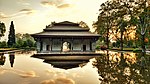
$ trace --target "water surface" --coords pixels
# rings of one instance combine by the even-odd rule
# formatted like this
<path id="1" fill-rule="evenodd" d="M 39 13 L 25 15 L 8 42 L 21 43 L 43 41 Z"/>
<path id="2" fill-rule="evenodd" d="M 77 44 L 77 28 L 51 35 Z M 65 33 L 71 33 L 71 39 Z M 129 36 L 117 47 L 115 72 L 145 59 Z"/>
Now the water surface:
<path id="1" fill-rule="evenodd" d="M 144 54 L 140 53 L 126 52 L 116 52 L 108 51 L 107 50 L 106 55 L 98 57 L 93 65 L 98 68 L 98 73 L 100 77 L 99 81 L 100 80 L 102 84 L 133 84 L 150 84 L 150 57 L 149 55 L 141 56 Z"/>
<path id="2" fill-rule="evenodd" d="M 0 56 L 2 58 L 0 64 L 0 84 L 58 84 L 59 81 L 59 84 L 100 84 L 99 77 L 96 66 L 95 69 L 92 64 L 92 58 L 89 63 L 83 64 L 81 64 L 80 67 L 76 67 L 68 69 L 58 68 L 52 66 L 51 64 L 43 62 L 44 60 L 36 58 L 33 58 L 30 56 L 37 52 L 34 51 L 29 51 L 31 52 L 17 52 L 13 55 L 15 56 L 9 54 L 5 54 L 2 56 Z"/>
<path id="3" fill-rule="evenodd" d="M 44 59 L 41 59 L 30 57 L 37 52 L 33 51 L 26 52 L 22 51 L 24 52 L 15 52 L 13 56 L 13 54 L 5 54 L 0 56 L 0 84 L 122 84 L 150 84 L 150 56 L 146 55 L 147 56 L 141 56 L 142 54 L 141 53 L 125 52 L 119 52 L 105 51 L 99 52 L 105 54 L 102 56 L 100 56 L 89 60 L 89 62 L 74 61 L 65 63 L 63 62 L 55 62 L 44 61 Z M 57 66 L 53 66 L 54 62 Z M 65 64 L 65 66 L 62 65 Z"/>

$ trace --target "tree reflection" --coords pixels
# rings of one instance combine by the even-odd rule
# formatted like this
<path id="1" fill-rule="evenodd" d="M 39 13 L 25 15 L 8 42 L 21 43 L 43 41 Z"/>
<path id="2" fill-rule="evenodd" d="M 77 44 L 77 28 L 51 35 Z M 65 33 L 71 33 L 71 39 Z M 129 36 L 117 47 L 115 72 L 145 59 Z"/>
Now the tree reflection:
<path id="1" fill-rule="evenodd" d="M 108 83 L 114 84 L 127 83 L 132 84 L 137 83 L 141 84 L 142 83 L 146 84 L 150 83 L 150 62 L 148 58 L 150 57 L 148 56 L 147 56 L 141 60 L 141 54 L 137 53 L 138 54 L 134 53 L 114 53 L 111 52 L 107 53 L 107 55 L 96 58 L 96 60 L 97 61 L 93 62 L 93 65 L 97 67 L 98 68 L 98 72 L 100 77 L 99 81 L 100 80 L 102 84 L 108 84 L 106 83 L 110 84 Z M 143 64 L 141 67 L 141 63 L 143 63 L 143 62 L 146 63 L 143 68 Z M 145 61 L 142 62 L 142 60 L 144 60 L 145 58 Z"/>
<path id="2" fill-rule="evenodd" d="M 5 63 L 6 56 L 5 58 L 4 54 L 1 54 L 0 59 L 0 65 L 4 65 Z"/>
<path id="3" fill-rule="evenodd" d="M 9 59 L 11 67 L 13 67 L 15 56 L 15 54 L 14 53 L 10 53 L 9 55 Z"/>

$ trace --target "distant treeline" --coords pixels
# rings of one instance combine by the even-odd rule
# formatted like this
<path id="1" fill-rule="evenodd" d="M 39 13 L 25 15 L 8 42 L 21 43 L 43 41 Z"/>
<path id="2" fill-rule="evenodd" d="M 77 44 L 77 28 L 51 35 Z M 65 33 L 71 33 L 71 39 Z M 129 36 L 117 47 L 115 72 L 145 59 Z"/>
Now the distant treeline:
<path id="1" fill-rule="evenodd" d="M 27 48 L 27 49 L 31 48 L 35 48 L 35 42 L 34 38 L 30 36 L 31 35 L 27 33 L 25 34 L 17 33 L 15 36 L 16 43 L 11 46 L 13 48 Z M 0 43 L 0 48 L 5 48 L 10 47 L 10 45 L 9 47 L 7 41 L 3 41 L 1 42 Z"/>
<path id="2" fill-rule="evenodd" d="M 0 41 L 0 48 L 20 48 L 29 49 L 33 49 L 34 48 L 35 50 L 35 43 L 34 38 L 29 35 L 31 34 L 25 33 L 27 34 L 23 34 L 19 33 L 15 34 L 15 30 L 13 21 L 12 20 L 10 26 L 9 30 L 8 41 Z M 5 31 L 6 33 L 6 28 L 4 23 L 2 22 L 0 22 L 0 37 L 4 36 Z"/>

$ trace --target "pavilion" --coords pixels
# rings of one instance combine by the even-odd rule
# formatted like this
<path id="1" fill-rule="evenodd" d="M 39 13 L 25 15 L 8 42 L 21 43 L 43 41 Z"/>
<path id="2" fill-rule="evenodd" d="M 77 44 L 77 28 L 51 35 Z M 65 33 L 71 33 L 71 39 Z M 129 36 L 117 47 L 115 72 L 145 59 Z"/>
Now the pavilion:
<path id="1" fill-rule="evenodd" d="M 37 50 L 39 53 L 43 53 L 58 52 L 90 52 L 95 51 L 96 42 L 99 38 L 100 36 L 99 34 L 95 34 L 90 32 L 88 27 L 84 28 L 80 26 L 80 24 L 67 21 L 63 21 L 63 22 L 56 23 L 54 22 L 46 27 L 42 32 L 33 34 L 31 36 L 36 40 Z"/>

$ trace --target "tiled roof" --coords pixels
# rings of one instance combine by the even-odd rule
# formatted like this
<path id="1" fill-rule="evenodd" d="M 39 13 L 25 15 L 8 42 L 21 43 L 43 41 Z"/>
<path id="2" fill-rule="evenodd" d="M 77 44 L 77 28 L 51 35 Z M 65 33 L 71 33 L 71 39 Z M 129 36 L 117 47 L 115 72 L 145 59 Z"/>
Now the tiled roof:
<path id="1" fill-rule="evenodd" d="M 78 25 L 80 24 L 69 22 L 70 21 L 66 21 L 58 23 L 53 23 L 53 25 L 46 26 L 48 27 L 42 30 L 44 31 L 39 33 L 33 34 L 31 35 L 34 37 L 56 37 L 54 36 L 61 37 L 73 37 L 71 36 L 76 37 L 100 37 L 100 35 L 98 34 L 94 34 L 89 31 L 89 28 L 82 28 Z"/>
<path id="2" fill-rule="evenodd" d="M 59 31 L 89 31 L 89 28 L 82 28 L 78 26 L 52 26 L 54 27 L 46 28 L 45 27 L 44 31 L 56 31 L 54 30 Z"/>
<path id="3" fill-rule="evenodd" d="M 51 32 L 42 32 L 34 34 L 31 35 L 34 37 L 39 36 L 43 37 L 47 36 L 45 37 L 52 36 L 61 36 L 59 37 L 64 36 L 62 37 L 66 36 L 70 37 L 69 36 L 71 37 L 72 36 L 80 37 L 78 36 L 86 37 L 86 36 L 90 37 L 91 36 L 97 37 L 101 36 L 98 34 L 94 34 L 90 32 L 73 32 L 75 31 L 69 32 L 68 31 L 62 32 L 58 32 L 55 31 Z"/>

